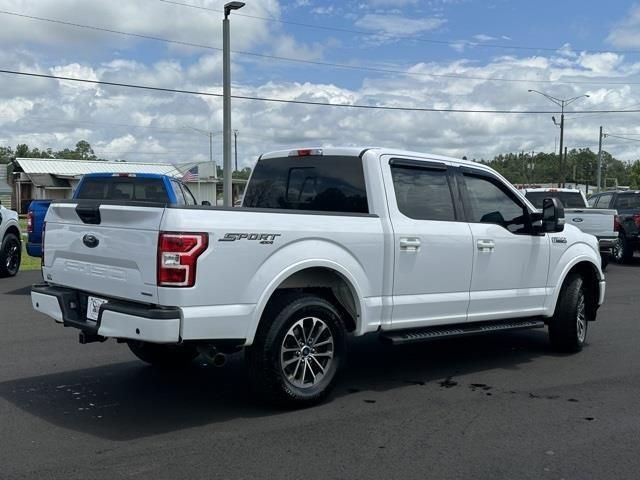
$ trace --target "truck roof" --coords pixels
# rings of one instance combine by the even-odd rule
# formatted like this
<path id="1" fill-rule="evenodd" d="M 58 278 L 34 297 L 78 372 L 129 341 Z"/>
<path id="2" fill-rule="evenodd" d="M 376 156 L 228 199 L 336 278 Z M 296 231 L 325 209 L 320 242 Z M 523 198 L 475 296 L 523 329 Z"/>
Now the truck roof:
<path id="1" fill-rule="evenodd" d="M 160 179 L 166 177 L 174 178 L 168 175 L 155 173 L 130 173 L 124 172 L 120 173 L 106 172 L 97 172 L 95 173 L 88 173 L 84 175 L 84 178 L 96 178 L 119 177 L 119 176 L 126 177 L 145 178 L 150 179 Z"/>
<path id="2" fill-rule="evenodd" d="M 360 147 L 301 147 L 275 151 L 263 154 L 260 158 L 265 159 L 280 158 L 288 156 L 293 153 L 302 151 L 319 152 L 323 155 L 332 156 L 359 156 L 368 151 L 372 151 L 379 155 L 395 155 L 415 158 L 427 160 L 438 160 L 451 163 L 472 165 L 477 167 L 483 165 L 478 163 L 453 157 L 446 156 L 422 152 L 409 151 L 401 149 L 362 146 Z"/>
<path id="3" fill-rule="evenodd" d="M 525 192 L 529 193 L 530 192 L 555 192 L 576 193 L 580 193 L 580 189 L 563 188 L 559 188 L 551 187 L 549 188 L 527 188 L 526 187 Z"/>

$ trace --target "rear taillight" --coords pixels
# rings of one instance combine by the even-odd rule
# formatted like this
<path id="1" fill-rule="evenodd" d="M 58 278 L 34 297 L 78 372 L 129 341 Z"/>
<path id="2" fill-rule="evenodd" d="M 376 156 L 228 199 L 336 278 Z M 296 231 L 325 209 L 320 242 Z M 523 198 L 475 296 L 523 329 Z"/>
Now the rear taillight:
<path id="1" fill-rule="evenodd" d="M 633 220 L 635 224 L 639 229 L 640 227 L 640 214 L 634 214 L 633 216 Z"/>
<path id="2" fill-rule="evenodd" d="M 43 225 L 41 241 L 41 267 L 42 269 L 45 265 L 45 240 L 46 226 L 46 222 L 44 222 Z"/>
<path id="3" fill-rule="evenodd" d="M 27 233 L 31 234 L 33 231 L 33 212 L 31 211 L 29 211 L 27 217 Z"/>
<path id="4" fill-rule="evenodd" d="M 161 232 L 159 236 L 158 245 L 158 251 L 157 282 L 158 286 L 173 287 L 191 287 L 195 285 L 197 259 L 208 247 L 208 233 L 195 233 Z"/>
<path id="5" fill-rule="evenodd" d="M 619 232 L 621 231 L 621 227 L 618 215 L 615 215 L 614 218 L 614 230 L 615 232 Z"/>

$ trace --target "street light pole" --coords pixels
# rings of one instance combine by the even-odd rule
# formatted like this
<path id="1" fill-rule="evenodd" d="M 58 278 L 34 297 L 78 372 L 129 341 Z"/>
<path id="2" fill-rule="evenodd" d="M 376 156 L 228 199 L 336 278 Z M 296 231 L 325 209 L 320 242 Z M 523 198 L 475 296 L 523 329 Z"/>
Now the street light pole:
<path id="1" fill-rule="evenodd" d="M 564 123 L 564 108 L 575 101 L 581 98 L 589 98 L 588 94 L 579 95 L 568 99 L 560 99 L 534 89 L 529 89 L 528 92 L 540 94 L 555 104 L 561 107 L 560 136 L 560 147 L 559 151 L 560 165 L 560 170 L 559 187 L 563 182 L 563 145 Z M 555 118 L 554 121 L 555 124 Z"/>
<path id="2" fill-rule="evenodd" d="M 238 159 L 237 144 L 238 130 L 236 129 L 233 130 L 234 136 L 234 144 L 235 164 L 235 170 L 237 173 L 238 169 Z"/>
<path id="3" fill-rule="evenodd" d="M 227 207 L 232 206 L 232 188 L 231 155 L 231 90 L 230 57 L 230 38 L 229 15 L 232 10 L 237 10 L 245 6 L 245 2 L 233 1 L 224 5 L 223 34 L 223 205 Z"/>

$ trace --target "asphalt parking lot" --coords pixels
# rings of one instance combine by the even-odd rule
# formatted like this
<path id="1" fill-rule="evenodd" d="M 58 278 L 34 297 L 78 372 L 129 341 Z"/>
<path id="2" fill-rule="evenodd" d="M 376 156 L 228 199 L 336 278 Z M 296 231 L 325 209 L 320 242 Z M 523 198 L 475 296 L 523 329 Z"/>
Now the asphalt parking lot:
<path id="1" fill-rule="evenodd" d="M 373 337 L 352 342 L 350 362 L 329 402 L 311 409 L 289 412 L 265 408 L 250 397 L 240 355 L 221 369 L 198 363 L 186 371 L 159 372 L 136 360 L 124 345 L 110 343 L 78 345 L 77 334 L 30 310 L 29 285 L 39 280 L 40 272 L 26 272 L 13 279 L 0 280 L 0 479 L 86 479 L 145 478 L 164 479 L 261 478 L 544 479 L 638 479 L 640 468 L 640 325 L 638 294 L 640 290 L 640 258 L 631 266 L 609 266 L 607 298 L 596 323 L 590 324 L 589 343 L 580 355 L 566 356 L 551 353 L 543 329 L 396 348 L 380 347 Z"/>

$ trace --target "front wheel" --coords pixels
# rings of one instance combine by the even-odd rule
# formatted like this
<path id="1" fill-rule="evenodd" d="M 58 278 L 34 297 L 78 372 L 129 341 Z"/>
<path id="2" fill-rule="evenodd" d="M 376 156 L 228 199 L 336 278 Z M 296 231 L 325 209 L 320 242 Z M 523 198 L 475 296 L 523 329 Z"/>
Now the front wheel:
<path id="1" fill-rule="evenodd" d="M 9 233 L 4 238 L 0 246 L 0 278 L 5 277 L 10 277 L 14 276 L 18 273 L 21 261 L 21 244 L 19 239 L 16 235 Z"/>
<path id="2" fill-rule="evenodd" d="M 549 335 L 552 346 L 556 351 L 565 352 L 577 352 L 581 350 L 586 342 L 589 312 L 583 276 L 577 274 L 571 274 L 565 281 L 559 296 L 554 315 L 549 324 Z"/>
<path id="3" fill-rule="evenodd" d="M 285 295 L 274 301 L 265 312 L 262 323 L 252 346 L 247 349 L 246 356 L 252 384 L 258 394 L 273 403 L 286 406 L 303 407 L 317 403 L 326 397 L 333 386 L 337 373 L 345 361 L 346 351 L 346 332 L 339 312 L 333 304 L 319 296 L 302 293 Z"/>
<path id="4" fill-rule="evenodd" d="M 157 344 L 139 341 L 128 341 L 128 345 L 133 354 L 141 360 L 153 366 L 168 368 L 169 367 L 185 367 L 191 364 L 193 360 L 197 357 L 198 353 L 196 347 L 181 345 L 173 345 Z"/>

